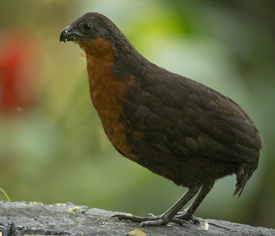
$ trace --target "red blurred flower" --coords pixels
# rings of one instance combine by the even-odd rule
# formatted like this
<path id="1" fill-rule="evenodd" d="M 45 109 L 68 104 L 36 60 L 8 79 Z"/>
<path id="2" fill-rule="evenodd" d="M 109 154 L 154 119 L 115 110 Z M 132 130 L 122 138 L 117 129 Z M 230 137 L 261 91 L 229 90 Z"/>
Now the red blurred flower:
<path id="1" fill-rule="evenodd" d="M 32 107 L 34 103 L 34 78 L 35 71 L 34 51 L 35 53 L 33 41 L 31 41 L 29 36 L 26 36 L 26 34 L 19 31 L 13 31 L 11 32 L 3 33 L 0 42 L 0 112 L 4 114 L 15 114 L 21 111 L 25 111 Z"/>

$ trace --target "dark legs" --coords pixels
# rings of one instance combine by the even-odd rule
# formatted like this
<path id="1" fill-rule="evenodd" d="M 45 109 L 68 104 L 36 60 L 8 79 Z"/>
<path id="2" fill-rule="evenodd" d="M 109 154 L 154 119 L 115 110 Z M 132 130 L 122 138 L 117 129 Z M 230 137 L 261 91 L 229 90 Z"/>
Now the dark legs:
<path id="1" fill-rule="evenodd" d="M 199 223 L 199 221 L 193 217 L 193 214 L 199 205 L 212 188 L 214 184 L 214 180 L 201 186 L 197 186 L 189 188 L 185 193 L 173 206 L 169 208 L 166 212 L 159 216 L 148 215 L 147 217 L 141 217 L 129 215 L 121 214 L 115 215 L 112 217 L 117 217 L 121 220 L 123 219 L 141 223 L 141 226 L 153 226 L 164 225 L 170 222 L 175 222 L 181 224 L 191 219 L 196 223 Z M 187 209 L 187 210 L 182 213 L 178 213 L 183 207 L 185 205 L 190 201 L 192 197 L 196 195 L 199 190 L 201 190 L 196 198 Z"/>
<path id="2" fill-rule="evenodd" d="M 199 222 L 193 215 L 196 210 L 200 204 L 204 199 L 208 193 L 209 193 L 213 186 L 215 182 L 216 181 L 211 181 L 213 182 L 209 182 L 206 184 L 202 185 L 202 187 L 199 193 L 195 199 L 186 210 L 182 213 L 178 213 L 175 217 L 180 219 L 187 220 L 191 219 L 194 223 L 199 223 Z"/>

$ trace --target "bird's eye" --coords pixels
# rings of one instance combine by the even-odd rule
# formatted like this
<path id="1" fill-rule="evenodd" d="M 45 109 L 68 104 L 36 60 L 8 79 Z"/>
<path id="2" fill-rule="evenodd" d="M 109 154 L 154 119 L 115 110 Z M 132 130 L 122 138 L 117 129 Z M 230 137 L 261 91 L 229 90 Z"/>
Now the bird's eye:
<path id="1" fill-rule="evenodd" d="M 93 27 L 91 23 L 85 23 L 84 22 L 83 27 L 85 31 L 89 31 L 92 30 Z"/>

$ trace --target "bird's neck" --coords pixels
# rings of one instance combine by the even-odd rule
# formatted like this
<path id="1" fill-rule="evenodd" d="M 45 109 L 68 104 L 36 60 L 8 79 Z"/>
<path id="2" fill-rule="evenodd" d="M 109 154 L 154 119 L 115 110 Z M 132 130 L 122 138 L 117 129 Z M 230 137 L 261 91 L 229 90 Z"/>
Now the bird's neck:
<path id="1" fill-rule="evenodd" d="M 97 39 L 90 41 L 77 41 L 77 42 L 81 48 L 85 51 L 87 59 L 88 62 L 88 60 L 95 61 L 112 61 L 113 59 L 114 50 L 113 49 L 110 43 L 106 40 L 102 38 L 98 37 Z"/>
<path id="2" fill-rule="evenodd" d="M 113 104 L 118 99 L 125 100 L 128 88 L 134 85 L 135 76 L 129 69 L 126 74 L 120 73 L 126 69 L 119 66 L 127 64 L 126 60 L 122 55 L 116 56 L 116 50 L 112 44 L 109 41 L 102 38 L 98 38 L 94 40 L 85 42 L 85 41 L 79 42 L 80 47 L 85 50 L 89 83 L 90 91 L 90 95 L 96 109 L 100 115 L 103 106 L 106 109 L 114 109 Z M 116 57 L 120 57 L 124 58 L 124 63 L 120 61 L 119 62 L 120 65 L 116 65 Z M 121 104 L 121 101 L 116 103 Z"/>
<path id="3" fill-rule="evenodd" d="M 118 81 L 113 74 L 111 70 L 113 66 L 114 51 L 109 42 L 101 38 L 97 38 L 96 40 L 85 42 L 81 46 L 85 51 L 86 55 L 87 69 L 89 82 L 90 94 L 93 103 L 100 116 L 102 108 L 108 109 L 111 104 L 110 97 L 113 101 L 117 95 L 114 92 L 119 85 Z"/>
<path id="4" fill-rule="evenodd" d="M 101 120 L 105 131 L 108 137 L 113 144 L 126 155 L 130 155 L 130 150 L 126 144 L 126 131 L 123 125 L 118 125 L 121 121 L 121 115 L 123 112 L 123 105 L 127 100 L 127 92 L 129 87 L 133 85 L 134 78 L 133 76 L 126 79 L 122 79 L 116 76 L 113 72 L 114 64 L 113 60 L 114 56 L 114 50 L 108 41 L 99 38 L 89 43 L 91 44 L 87 47 L 92 49 L 90 50 L 85 50 L 88 45 L 82 45 L 82 47 L 86 53 L 88 77 L 89 81 L 90 95 L 93 104 Z"/>

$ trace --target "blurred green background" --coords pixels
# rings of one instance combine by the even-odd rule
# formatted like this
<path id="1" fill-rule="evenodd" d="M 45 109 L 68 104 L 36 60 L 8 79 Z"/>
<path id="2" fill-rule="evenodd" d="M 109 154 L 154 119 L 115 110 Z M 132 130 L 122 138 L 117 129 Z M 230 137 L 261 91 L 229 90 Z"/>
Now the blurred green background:
<path id="1" fill-rule="evenodd" d="M 70 43 L 59 43 L 59 36 L 63 28 L 83 14 L 90 11 L 100 12 L 109 18 L 122 30 L 139 52 L 155 64 L 198 81 L 219 91 L 233 99 L 245 109 L 260 129 L 264 142 L 258 169 L 248 183 L 241 197 L 233 197 L 235 175 L 218 181 L 195 214 L 204 218 L 212 218 L 275 228 L 275 160 L 274 156 L 275 146 L 272 142 L 275 138 L 275 127 L 273 123 L 275 119 L 275 2 L 271 0 L 230 1 L 224 0 L 150 0 L 129 1 L 123 0 L 39 0 L 22 0 L 20 1 L 1 1 L 0 7 L 0 115 L 0 187 L 5 190 L 13 201 L 38 201 L 47 204 L 65 202 L 116 211 L 122 211 L 145 216 L 149 212 L 160 214 L 166 210 L 183 194 L 186 189 L 179 187 L 120 156 L 106 138 L 99 119 L 89 99 L 88 83 L 85 62 L 80 59 L 83 53 L 77 45 Z M 0 200 L 6 200 L 5 196 L 0 192 Z"/>

